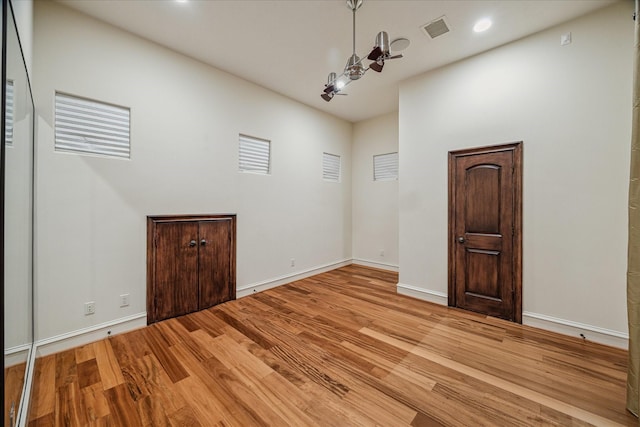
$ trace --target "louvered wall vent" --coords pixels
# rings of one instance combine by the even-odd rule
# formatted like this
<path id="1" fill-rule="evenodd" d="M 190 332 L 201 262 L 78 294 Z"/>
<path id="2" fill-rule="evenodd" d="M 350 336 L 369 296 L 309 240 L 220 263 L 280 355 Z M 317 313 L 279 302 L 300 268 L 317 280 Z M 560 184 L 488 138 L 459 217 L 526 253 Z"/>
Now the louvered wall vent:
<path id="1" fill-rule="evenodd" d="M 443 16 L 426 24 L 422 26 L 422 30 L 432 39 L 440 36 L 450 32 L 450 27 L 447 21 L 445 16 Z"/>
<path id="2" fill-rule="evenodd" d="M 340 182 L 341 159 L 339 155 L 330 154 L 325 152 L 323 155 L 323 179 L 329 181 Z"/>
<path id="3" fill-rule="evenodd" d="M 269 175 L 270 173 L 270 145 L 271 141 L 264 139 L 239 134 L 239 172 L 248 172 Z"/>
<path id="4" fill-rule="evenodd" d="M 97 101 L 59 93 L 55 93 L 55 150 L 83 154 L 95 154 L 115 157 L 130 158 L 130 108 L 116 106 Z"/>

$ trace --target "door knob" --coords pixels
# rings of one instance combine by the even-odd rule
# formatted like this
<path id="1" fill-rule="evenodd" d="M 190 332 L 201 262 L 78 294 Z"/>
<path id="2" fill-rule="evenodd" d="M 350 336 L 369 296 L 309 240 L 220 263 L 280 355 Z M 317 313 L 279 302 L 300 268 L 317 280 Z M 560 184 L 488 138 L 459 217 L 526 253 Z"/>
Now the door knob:
<path id="1" fill-rule="evenodd" d="M 191 240 L 189 244 L 190 247 L 194 247 L 196 245 L 196 241 L 195 240 Z"/>
<path id="2" fill-rule="evenodd" d="M 200 245 L 204 245 L 202 246 L 206 245 L 207 241 L 204 239 L 202 239 L 200 243 L 202 244 Z"/>
<path id="3" fill-rule="evenodd" d="M 465 243 L 465 238 L 461 236 L 459 237 L 457 238 L 459 239 L 457 239 L 459 243 Z"/>

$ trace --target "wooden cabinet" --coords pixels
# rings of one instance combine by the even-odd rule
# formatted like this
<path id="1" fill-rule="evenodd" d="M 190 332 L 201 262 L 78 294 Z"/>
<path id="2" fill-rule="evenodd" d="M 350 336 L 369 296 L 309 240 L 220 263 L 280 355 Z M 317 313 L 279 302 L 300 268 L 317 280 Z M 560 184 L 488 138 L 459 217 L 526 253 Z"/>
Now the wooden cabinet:
<path id="1" fill-rule="evenodd" d="M 149 216 L 147 220 L 147 324 L 204 309 L 223 302 L 235 299 L 236 288 L 235 281 L 236 215 L 189 215 L 185 216 Z"/>

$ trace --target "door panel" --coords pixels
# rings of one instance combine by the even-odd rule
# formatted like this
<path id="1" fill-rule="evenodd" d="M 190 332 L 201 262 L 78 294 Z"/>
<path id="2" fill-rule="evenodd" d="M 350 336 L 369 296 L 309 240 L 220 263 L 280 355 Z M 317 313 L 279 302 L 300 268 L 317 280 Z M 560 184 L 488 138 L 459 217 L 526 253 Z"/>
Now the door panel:
<path id="1" fill-rule="evenodd" d="M 500 229 L 500 201 L 501 167 L 493 164 L 482 164 L 474 166 L 463 172 L 465 181 L 466 188 L 464 192 L 464 202 L 465 224 L 468 233 L 479 233 L 498 234 Z"/>
<path id="2" fill-rule="evenodd" d="M 236 298 L 231 295 L 232 290 L 231 251 L 232 223 L 230 219 L 224 220 L 205 221 L 199 222 L 200 236 L 199 271 L 200 289 L 199 302 L 200 310 Z"/>
<path id="3" fill-rule="evenodd" d="M 516 166 L 520 165 L 513 146 L 506 146 L 503 150 L 499 147 L 450 153 L 450 266 L 449 305 L 510 320 L 521 321 L 521 310 L 519 300 L 521 285 L 519 255 L 521 244 L 515 241 L 519 236 L 520 180 L 516 173 Z"/>
<path id="4" fill-rule="evenodd" d="M 198 245 L 193 243 L 197 243 L 198 233 L 198 222 L 176 222 L 174 223 L 160 223 L 156 225 L 155 245 L 156 243 L 155 272 L 156 285 L 155 292 L 155 321 L 190 313 L 198 309 Z"/>
<path id="5" fill-rule="evenodd" d="M 492 298 L 497 301 L 501 298 L 500 292 L 499 279 L 500 252 L 474 249 L 466 249 L 466 276 L 465 280 L 466 286 L 466 293 L 481 298 L 483 297 Z"/>

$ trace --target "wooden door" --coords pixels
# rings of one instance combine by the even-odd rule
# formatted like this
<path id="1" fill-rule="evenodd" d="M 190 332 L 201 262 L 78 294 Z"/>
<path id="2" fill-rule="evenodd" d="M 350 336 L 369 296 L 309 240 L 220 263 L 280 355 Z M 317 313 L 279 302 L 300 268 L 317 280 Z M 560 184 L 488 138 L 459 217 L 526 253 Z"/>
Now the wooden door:
<path id="1" fill-rule="evenodd" d="M 199 309 L 203 309 L 235 298 L 235 290 L 232 286 L 232 254 L 233 250 L 232 237 L 232 222 L 230 218 L 199 222 L 199 229 L 200 246 L 199 255 Z"/>
<path id="2" fill-rule="evenodd" d="M 185 215 L 147 216 L 147 324 L 182 315 L 234 299 L 236 290 L 235 279 L 236 216 L 232 213 L 222 215 Z"/>
<path id="3" fill-rule="evenodd" d="M 522 142 L 508 145 L 449 152 L 449 305 L 521 323 L 522 319 L 521 298 L 521 210 Z"/>
<path id="4" fill-rule="evenodd" d="M 154 309 L 153 318 L 157 321 L 189 313 L 198 310 L 198 222 L 167 222 L 157 224 L 155 231 L 155 249 L 154 264 L 155 280 Z"/>

